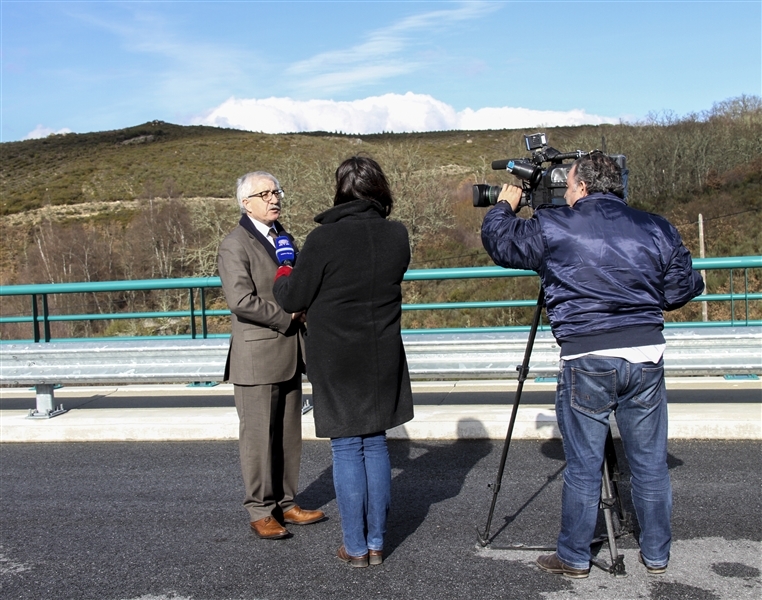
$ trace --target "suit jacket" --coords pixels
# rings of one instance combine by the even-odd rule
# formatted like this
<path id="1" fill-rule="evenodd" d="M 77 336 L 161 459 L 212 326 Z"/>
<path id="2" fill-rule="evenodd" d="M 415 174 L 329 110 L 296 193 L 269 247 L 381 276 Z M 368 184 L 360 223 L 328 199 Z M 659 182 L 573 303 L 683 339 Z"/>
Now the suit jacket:
<path id="1" fill-rule="evenodd" d="M 247 215 L 242 215 L 241 223 L 221 242 L 218 257 L 218 268 L 224 294 L 231 313 L 232 325 L 230 345 L 223 379 L 239 385 L 262 385 L 288 381 L 304 363 L 304 355 L 301 362 L 297 360 L 304 347 L 301 338 L 303 327 L 278 305 L 272 293 L 274 278 L 278 265 L 274 247 L 251 223 Z M 276 227 L 280 235 L 285 233 L 276 221 Z"/>

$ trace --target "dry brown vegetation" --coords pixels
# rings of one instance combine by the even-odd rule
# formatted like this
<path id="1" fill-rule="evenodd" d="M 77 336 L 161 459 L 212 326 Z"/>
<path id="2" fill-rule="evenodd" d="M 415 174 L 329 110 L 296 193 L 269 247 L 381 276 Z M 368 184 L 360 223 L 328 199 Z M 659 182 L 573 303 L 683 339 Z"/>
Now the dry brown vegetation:
<path id="1" fill-rule="evenodd" d="M 490 170 L 492 159 L 524 156 L 522 130 L 355 136 L 331 134 L 270 135 L 205 127 L 186 127 L 156 122 L 124 130 L 86 134 L 54 135 L 44 139 L 1 144 L 0 284 L 14 284 L 210 276 L 215 274 L 217 245 L 239 219 L 234 197 L 235 178 L 250 170 L 268 170 L 276 175 L 287 193 L 283 223 L 301 241 L 314 226 L 313 215 L 331 206 L 333 171 L 342 159 L 361 152 L 377 159 L 390 179 L 395 196 L 394 217 L 404 222 L 411 233 L 414 269 L 492 264 L 480 244 L 479 230 L 484 211 L 471 207 L 471 185 L 478 182 L 501 183 L 510 177 Z M 599 148 L 628 156 L 630 204 L 667 216 L 679 229 L 694 256 L 698 256 L 698 214 L 703 214 L 707 256 L 762 255 L 762 193 L 762 100 L 753 96 L 728 100 L 701 114 L 678 118 L 673 115 L 653 115 L 638 125 L 612 125 L 546 129 L 550 144 L 562 151 Z M 405 283 L 406 303 L 536 297 L 536 278 L 517 279 Z M 188 302 L 184 293 L 138 293 L 51 296 L 51 312 L 80 314 L 181 309 Z M 434 311 L 405 313 L 405 327 L 512 325 L 527 322 L 532 309 L 472 311 Z M 181 320 L 156 323 L 149 321 L 98 321 L 57 324 L 56 336 L 185 332 L 188 324 Z M 19 298 L 3 297 L 2 314 L 30 314 Z M 727 274 L 709 273 L 710 292 L 729 290 Z M 689 305 L 673 318 L 700 321 L 700 305 Z M 29 337 L 21 325 L 3 325 L 2 337 Z M 710 308 L 712 318 L 727 318 L 727 306 L 719 304 Z M 209 307 L 225 308 L 220 295 L 210 294 Z M 225 331 L 227 319 L 217 319 L 216 329 Z M 760 288 L 758 272 L 751 283 Z"/>

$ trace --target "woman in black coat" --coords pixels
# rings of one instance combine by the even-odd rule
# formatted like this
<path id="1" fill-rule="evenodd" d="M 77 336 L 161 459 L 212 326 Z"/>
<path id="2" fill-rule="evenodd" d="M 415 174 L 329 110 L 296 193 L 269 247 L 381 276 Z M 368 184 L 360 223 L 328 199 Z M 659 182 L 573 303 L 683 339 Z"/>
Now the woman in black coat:
<path id="1" fill-rule="evenodd" d="M 280 267 L 273 290 L 276 299 L 287 312 L 308 311 L 306 336 L 307 374 L 312 385 L 316 436 L 331 438 L 334 483 L 342 524 L 344 544 L 338 549 L 338 557 L 356 567 L 382 563 L 383 540 L 390 501 L 391 472 L 385 431 L 413 419 L 412 393 L 401 335 L 401 282 L 410 260 L 408 232 L 402 223 L 387 220 L 393 203 L 389 185 L 378 163 L 367 157 L 353 157 L 343 162 L 337 170 L 334 207 L 314 217 L 321 226 L 309 233 L 294 268 Z"/>

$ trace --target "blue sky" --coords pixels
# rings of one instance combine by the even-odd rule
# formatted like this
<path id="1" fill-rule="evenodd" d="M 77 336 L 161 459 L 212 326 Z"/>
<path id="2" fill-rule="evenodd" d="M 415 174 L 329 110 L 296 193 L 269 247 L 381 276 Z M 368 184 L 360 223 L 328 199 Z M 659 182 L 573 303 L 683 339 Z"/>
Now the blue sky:
<path id="1" fill-rule="evenodd" d="M 182 124 L 200 123 L 271 132 L 323 130 L 353 133 L 525 127 L 641 120 L 651 113 L 669 112 L 679 116 L 710 109 L 713 103 L 744 94 L 762 95 L 762 1 L 667 1 L 543 2 L 369 2 L 273 1 L 57 2 L 0 1 L 2 74 L 0 140 L 12 141 L 64 131 L 85 132 L 127 127 L 156 119 Z"/>

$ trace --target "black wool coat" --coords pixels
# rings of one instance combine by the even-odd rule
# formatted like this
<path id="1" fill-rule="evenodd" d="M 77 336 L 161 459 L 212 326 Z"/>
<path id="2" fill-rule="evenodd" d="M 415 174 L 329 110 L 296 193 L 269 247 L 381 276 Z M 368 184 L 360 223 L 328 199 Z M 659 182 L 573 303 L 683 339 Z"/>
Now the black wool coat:
<path id="1" fill-rule="evenodd" d="M 356 200 L 332 208 L 314 217 L 320 225 L 308 235 L 291 274 L 277 279 L 273 289 L 275 298 L 287 313 L 307 310 L 307 332 L 305 336 L 308 378 L 312 384 L 315 426 L 317 437 L 348 437 L 381 432 L 413 419 L 413 407 L 409 373 L 401 336 L 401 282 L 410 260 L 408 232 L 402 223 L 387 220 L 372 202 Z"/>

